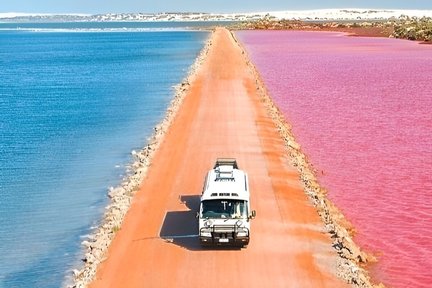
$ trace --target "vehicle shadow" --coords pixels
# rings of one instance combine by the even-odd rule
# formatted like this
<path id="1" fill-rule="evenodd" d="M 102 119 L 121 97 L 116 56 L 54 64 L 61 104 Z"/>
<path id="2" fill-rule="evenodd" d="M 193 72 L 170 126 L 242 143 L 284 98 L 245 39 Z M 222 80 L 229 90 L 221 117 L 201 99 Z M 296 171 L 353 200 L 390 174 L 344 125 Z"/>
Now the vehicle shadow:
<path id="1" fill-rule="evenodd" d="M 202 250 L 201 246 L 198 239 L 198 222 L 196 215 L 199 210 L 200 202 L 200 195 L 189 195 L 185 196 L 180 196 L 180 200 L 190 211 L 167 211 L 159 236 L 166 241 L 174 244 L 189 250 Z"/>
<path id="2" fill-rule="evenodd" d="M 198 237 L 198 220 L 196 215 L 199 210 L 200 202 L 200 195 L 189 195 L 185 196 L 180 196 L 180 200 L 190 211 L 167 211 L 163 224 L 161 228 L 159 237 L 170 243 L 174 244 L 186 249 L 193 251 L 218 250 L 240 250 L 236 247 L 226 247 L 222 246 L 212 247 L 204 247 L 200 245 Z"/>

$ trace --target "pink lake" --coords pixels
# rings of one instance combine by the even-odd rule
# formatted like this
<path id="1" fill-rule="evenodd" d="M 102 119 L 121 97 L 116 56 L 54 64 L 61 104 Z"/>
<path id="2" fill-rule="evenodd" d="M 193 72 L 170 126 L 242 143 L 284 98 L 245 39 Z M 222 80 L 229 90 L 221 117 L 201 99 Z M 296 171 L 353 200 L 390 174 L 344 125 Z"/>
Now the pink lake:
<path id="1" fill-rule="evenodd" d="M 287 31 L 241 31 L 236 33 L 259 71 L 272 97 L 286 118 L 293 126 L 293 132 L 319 174 L 321 184 L 328 189 L 330 198 L 354 225 L 358 232 L 355 239 L 365 250 L 379 255 L 379 263 L 370 268 L 373 278 L 391 287 L 431 287 L 432 283 L 432 45 L 422 45 L 411 41 L 382 38 L 348 37 L 340 33 Z"/>

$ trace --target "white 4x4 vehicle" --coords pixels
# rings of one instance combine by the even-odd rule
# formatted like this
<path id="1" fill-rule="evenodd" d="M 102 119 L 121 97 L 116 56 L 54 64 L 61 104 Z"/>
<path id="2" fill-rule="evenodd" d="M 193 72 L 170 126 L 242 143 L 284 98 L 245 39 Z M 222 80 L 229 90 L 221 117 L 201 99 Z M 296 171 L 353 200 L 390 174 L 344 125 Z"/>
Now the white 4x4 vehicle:
<path id="1" fill-rule="evenodd" d="M 199 237 L 201 245 L 205 246 L 210 245 L 227 245 L 243 247 L 248 245 L 250 237 L 250 220 L 255 217 L 256 212 L 250 210 L 250 197 L 248 179 L 247 174 L 243 171 L 238 169 L 237 163 L 235 159 L 227 158 L 218 158 L 213 169 L 209 171 L 206 177 L 201 198 L 200 210 L 198 214 L 199 222 Z"/>

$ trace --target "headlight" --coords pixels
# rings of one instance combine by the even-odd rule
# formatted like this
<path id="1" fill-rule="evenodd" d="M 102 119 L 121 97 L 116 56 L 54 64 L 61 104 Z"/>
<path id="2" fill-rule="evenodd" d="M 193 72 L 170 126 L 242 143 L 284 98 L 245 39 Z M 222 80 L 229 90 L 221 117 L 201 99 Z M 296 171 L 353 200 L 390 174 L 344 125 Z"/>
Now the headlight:
<path id="1" fill-rule="evenodd" d="M 204 228 L 200 230 L 200 236 L 205 237 L 212 237 L 211 233 L 211 229 L 207 228 Z"/>
<path id="2" fill-rule="evenodd" d="M 249 232 L 247 228 L 242 228 L 239 227 L 238 231 L 237 229 L 237 237 L 247 237 L 249 234 Z"/>
<path id="3" fill-rule="evenodd" d="M 205 237 L 211 237 L 211 232 L 203 231 L 202 231 L 200 235 L 200 236 Z"/>
<path id="4" fill-rule="evenodd" d="M 208 228 L 212 226 L 213 225 L 213 221 L 211 220 L 206 221 L 204 222 L 204 226 Z"/>
<path id="5" fill-rule="evenodd" d="M 239 219 L 236 223 L 237 228 L 238 227 L 241 227 L 243 224 L 244 223 L 240 220 Z"/>

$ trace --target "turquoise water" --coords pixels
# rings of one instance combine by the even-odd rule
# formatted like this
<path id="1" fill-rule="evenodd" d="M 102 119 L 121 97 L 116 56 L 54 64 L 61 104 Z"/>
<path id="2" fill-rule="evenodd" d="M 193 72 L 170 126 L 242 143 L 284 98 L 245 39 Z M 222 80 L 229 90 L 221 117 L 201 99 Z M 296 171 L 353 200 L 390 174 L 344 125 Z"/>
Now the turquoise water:
<path id="1" fill-rule="evenodd" d="M 129 152 L 144 146 L 154 127 L 162 118 L 173 95 L 173 86 L 185 77 L 189 67 L 194 61 L 208 36 L 208 32 L 172 31 L 136 32 L 133 27 L 106 30 L 99 24 L 85 31 L 70 24 L 56 24 L 43 30 L 37 25 L 27 24 L 26 29 L 17 28 L 10 24 L 0 24 L 0 251 L 0 287 L 61 287 L 71 269 L 80 264 L 81 249 L 80 243 L 98 222 L 108 201 L 106 196 L 108 187 L 117 185 L 125 175 L 127 166 L 132 160 Z"/>

